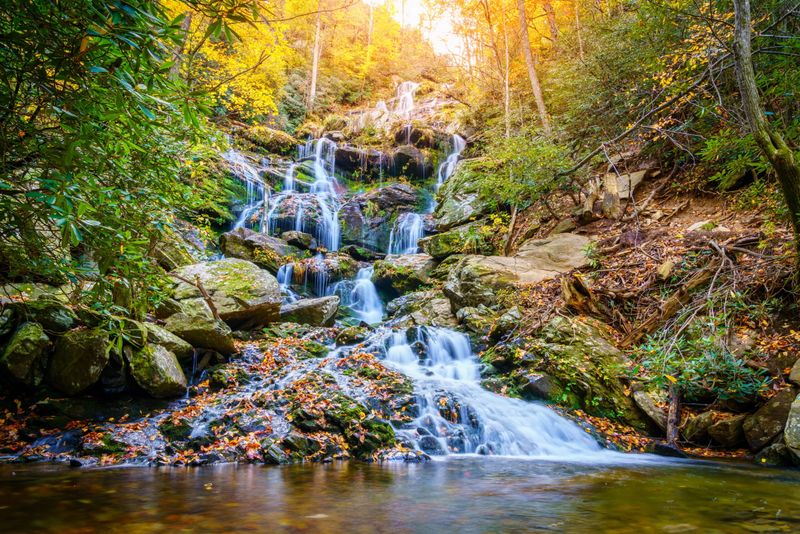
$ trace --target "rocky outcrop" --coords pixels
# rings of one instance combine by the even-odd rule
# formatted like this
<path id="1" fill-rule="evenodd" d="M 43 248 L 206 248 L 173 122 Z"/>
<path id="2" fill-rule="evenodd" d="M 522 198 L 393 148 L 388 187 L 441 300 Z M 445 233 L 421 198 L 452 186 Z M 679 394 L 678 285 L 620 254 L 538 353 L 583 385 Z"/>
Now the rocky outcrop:
<path id="1" fill-rule="evenodd" d="M 356 195 L 346 202 L 339 213 L 342 242 L 371 248 L 375 250 L 387 250 L 392 224 L 399 214 L 406 212 L 414 211 L 419 200 L 419 195 L 415 188 L 407 184 L 396 183 Z"/>
<path id="2" fill-rule="evenodd" d="M 373 177 L 378 177 L 390 167 L 391 159 L 388 155 L 378 150 L 367 148 L 362 148 L 344 144 L 337 147 L 335 154 L 335 162 L 337 170 L 350 173 L 357 173 L 361 176 L 367 175 Z"/>
<path id="3" fill-rule="evenodd" d="M 243 128 L 235 131 L 236 134 L 244 138 L 260 148 L 271 154 L 276 154 L 288 156 L 293 156 L 296 152 L 299 141 L 286 132 L 261 125 L 246 128 Z"/>
<path id="4" fill-rule="evenodd" d="M 315 238 L 310 234 L 292 230 L 293 231 L 288 231 L 281 234 L 281 239 L 291 246 L 304 250 L 316 250 L 318 246 Z"/>
<path id="5" fill-rule="evenodd" d="M 280 321 L 317 326 L 332 326 L 339 307 L 340 300 L 338 296 L 327 296 L 323 297 L 310 299 L 303 299 L 290 304 L 286 304 L 281 308 L 280 317 Z"/>
<path id="6" fill-rule="evenodd" d="M 397 319 L 394 323 L 401 327 L 426 326 L 448 327 L 452 328 L 457 326 L 458 322 L 451 309 L 449 300 L 438 289 L 428 291 L 418 291 L 409 293 L 391 301 L 387 306 L 387 314 Z"/>
<path id="7" fill-rule="evenodd" d="M 39 386 L 43 380 L 47 369 L 48 357 L 48 352 L 51 342 L 40 324 L 27 322 L 21 325 L 14 333 L 0 356 L 0 371 L 4 377 L 14 384 L 33 388 Z"/>
<path id="8" fill-rule="evenodd" d="M 800 394 L 792 402 L 784 431 L 784 443 L 789 449 L 796 464 L 800 466 Z"/>
<path id="9" fill-rule="evenodd" d="M 99 329 L 79 328 L 68 332 L 58 340 L 51 358 L 48 374 L 48 380 L 55 388 L 69 395 L 73 395 L 82 392 L 97 382 L 109 360 L 109 333 Z"/>
<path id="10" fill-rule="evenodd" d="M 378 290 L 390 296 L 395 297 L 414 291 L 430 283 L 429 273 L 434 265 L 432 258 L 425 254 L 411 254 L 407 255 L 392 255 L 374 263 L 374 271 L 372 280 Z"/>
<path id="11" fill-rule="evenodd" d="M 392 154 L 392 170 L 394 175 L 399 176 L 405 176 L 411 179 L 418 180 L 425 180 L 431 178 L 434 172 L 433 164 L 424 152 L 418 148 L 412 145 L 404 145 L 397 148 Z"/>
<path id="12" fill-rule="evenodd" d="M 7 308 L 17 321 L 39 323 L 46 333 L 53 335 L 60 335 L 75 327 L 79 321 L 76 314 L 68 307 L 60 301 L 46 295 L 36 300 L 14 301 L 8 304 Z"/>
<path id="13" fill-rule="evenodd" d="M 224 323 L 204 314 L 188 315 L 183 313 L 179 313 L 171 316 L 166 320 L 165 329 L 195 347 L 209 349 L 224 355 L 234 354 L 236 350 L 230 328 Z"/>
<path id="14" fill-rule="evenodd" d="M 283 240 L 245 228 L 240 228 L 221 235 L 219 241 L 222 252 L 228 257 L 237 258 L 249 261 L 276 274 L 278 270 L 287 260 L 287 256 L 300 254 L 300 251 Z"/>
<path id="15" fill-rule="evenodd" d="M 480 195 L 478 181 L 472 177 L 470 170 L 472 164 L 468 159 L 459 163 L 454 173 L 442 186 L 437 195 L 438 203 L 434 215 L 434 220 L 439 231 L 444 231 L 467 223 L 488 213 L 491 205 Z"/>
<path id="16" fill-rule="evenodd" d="M 147 331 L 147 342 L 153 344 L 159 345 L 175 355 L 179 361 L 186 364 L 190 363 L 194 354 L 194 348 L 187 342 L 166 329 L 152 323 L 145 323 L 144 325 Z"/>
<path id="17" fill-rule="evenodd" d="M 746 444 L 743 428 L 744 421 L 747 416 L 746 413 L 723 418 L 708 427 L 708 435 L 718 444 L 727 448 L 735 448 L 743 446 Z"/>
<path id="18" fill-rule="evenodd" d="M 212 301 L 221 319 L 233 328 L 246 329 L 268 324 L 278 319 L 282 297 L 278 283 L 274 276 L 250 262 L 241 259 L 228 258 L 218 261 L 196 264 L 179 269 L 173 279 L 177 282 L 173 290 L 173 297 L 190 309 L 204 309 L 206 305 L 203 294 L 196 284 L 198 281 Z"/>
<path id="19" fill-rule="evenodd" d="M 128 362 L 131 374 L 138 385 L 154 398 L 163 398 L 179 396 L 185 393 L 187 385 L 187 380 L 175 355 L 164 347 L 160 345 L 147 345 L 137 351 L 132 351 Z"/>
<path id="20" fill-rule="evenodd" d="M 500 305 L 499 294 L 521 284 L 534 284 L 552 278 L 560 274 L 585 265 L 587 261 L 584 250 L 590 240 L 582 236 L 566 233 L 524 243 L 517 254 L 512 257 L 467 255 L 460 259 L 451 269 L 444 291 L 456 309 L 468 306 L 474 307 L 483 304 L 491 308 Z"/>

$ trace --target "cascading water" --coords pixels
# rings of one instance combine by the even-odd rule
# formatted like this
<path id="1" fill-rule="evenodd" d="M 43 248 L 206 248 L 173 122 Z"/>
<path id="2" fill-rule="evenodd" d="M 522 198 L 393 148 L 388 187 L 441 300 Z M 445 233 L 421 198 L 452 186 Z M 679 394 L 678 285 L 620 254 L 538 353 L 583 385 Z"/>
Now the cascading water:
<path id="1" fill-rule="evenodd" d="M 281 266 L 278 271 L 276 277 L 280 287 L 283 297 L 283 303 L 289 303 L 296 302 L 299 298 L 296 292 L 291 287 L 293 280 L 294 268 L 294 264 L 288 263 Z"/>
<path id="2" fill-rule="evenodd" d="M 341 301 L 341 305 L 349 308 L 358 319 L 368 324 L 378 324 L 383 318 L 383 304 L 371 279 L 375 269 L 371 265 L 359 270 L 354 281 L 340 282 L 331 287 L 331 294 L 339 294 Z"/>
<path id="3" fill-rule="evenodd" d="M 395 222 L 390 233 L 388 250 L 388 254 L 414 254 L 418 252 L 418 246 L 419 240 L 424 236 L 424 223 L 421 215 L 414 213 L 404 213 L 399 216 Z"/>
<path id="4" fill-rule="evenodd" d="M 435 455 L 472 453 L 494 455 L 585 459 L 589 455 L 606 453 L 595 440 L 574 423 L 560 416 L 545 406 L 495 394 L 483 389 L 480 384 L 480 363 L 472 352 L 466 335 L 446 328 L 420 327 L 415 332 L 417 340 L 410 344 L 405 331 L 393 332 L 384 339 L 385 362 L 414 380 L 418 408 L 417 419 L 397 430 L 397 434 L 415 447 Z"/>
<path id="5" fill-rule="evenodd" d="M 411 114 L 414 109 L 414 95 L 419 86 L 418 82 L 404 81 L 397 86 L 396 99 L 394 113 L 397 116 L 407 120 L 411 118 Z"/>
<path id="6" fill-rule="evenodd" d="M 446 160 L 438 168 L 436 189 L 437 191 L 454 172 L 461 154 L 466 146 L 466 140 L 457 134 L 452 136 L 452 149 Z"/>
<path id="7" fill-rule="evenodd" d="M 231 149 L 221 155 L 233 175 L 245 184 L 247 197 L 243 208 L 233 226 L 233 230 L 252 225 L 253 216 L 261 209 L 260 227 L 264 229 L 264 219 L 269 198 L 269 192 L 262 179 L 262 173 L 266 170 L 267 166 L 258 167 L 239 151 Z"/>

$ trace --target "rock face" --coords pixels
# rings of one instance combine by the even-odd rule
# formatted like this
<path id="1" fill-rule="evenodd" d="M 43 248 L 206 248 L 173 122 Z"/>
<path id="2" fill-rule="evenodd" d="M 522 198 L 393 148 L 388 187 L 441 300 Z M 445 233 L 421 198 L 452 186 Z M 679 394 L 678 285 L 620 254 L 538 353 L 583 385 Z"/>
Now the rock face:
<path id="1" fill-rule="evenodd" d="M 369 175 L 375 177 L 379 176 L 382 169 L 387 169 L 390 165 L 390 157 L 382 152 L 372 149 L 361 148 L 345 144 L 337 147 L 335 154 L 335 162 L 337 170 L 352 173 L 358 171 L 363 175 Z"/>
<path id="2" fill-rule="evenodd" d="M 165 398 L 183 395 L 186 391 L 187 381 L 175 355 L 162 346 L 158 345 L 148 345 L 130 355 L 129 362 L 131 374 L 138 385 L 152 396 L 158 398 Z"/>
<path id="3" fill-rule="evenodd" d="M 327 296 L 313 299 L 303 299 L 293 303 L 287 304 L 282 307 L 280 315 L 281 321 L 318 326 L 328 326 L 332 325 L 339 307 L 340 300 L 338 296 Z"/>
<path id="4" fill-rule="evenodd" d="M 470 174 L 471 163 L 467 160 L 458 163 L 454 173 L 442 186 L 438 193 L 438 203 L 434 215 L 434 220 L 439 231 L 444 231 L 469 222 L 489 212 L 489 204 L 479 196 L 478 181 L 473 179 Z"/>
<path id="5" fill-rule="evenodd" d="M 388 256 L 383 260 L 375 262 L 372 280 L 378 290 L 395 297 L 418 289 L 430 283 L 428 274 L 434 265 L 432 258 L 425 254 L 410 254 L 406 255 Z"/>
<path id="6" fill-rule="evenodd" d="M 47 367 L 47 351 L 50 345 L 50 340 L 39 323 L 23 323 L 15 332 L 0 356 L 0 369 L 5 377 L 19 385 L 30 387 L 36 387 L 40 385 L 44 377 Z"/>
<path id="7" fill-rule="evenodd" d="M 666 431 L 667 427 L 667 415 L 663 409 L 659 408 L 649 394 L 644 391 L 634 391 L 632 396 L 637 405 L 662 431 Z"/>
<path id="8" fill-rule="evenodd" d="M 289 245 L 286 241 L 258 232 L 245 228 L 240 228 L 220 235 L 220 248 L 226 256 L 246 260 L 275 273 L 285 261 L 284 257 L 288 255 L 299 255 L 299 250 Z"/>
<path id="9" fill-rule="evenodd" d="M 294 155 L 300 142 L 286 132 L 260 125 L 238 130 L 236 133 L 247 140 L 271 154 L 289 155 Z"/>
<path id="10" fill-rule="evenodd" d="M 280 287 L 274 276 L 250 262 L 240 259 L 228 258 L 217 261 L 192 265 L 179 269 L 176 274 L 183 279 L 193 282 L 198 279 L 211 298 L 222 320 L 233 328 L 246 329 L 268 324 L 277 320 L 279 315 L 281 299 Z M 173 291 L 173 297 L 180 302 L 201 309 L 206 305 L 199 288 L 175 277 L 177 283 Z"/>
<path id="11" fill-rule="evenodd" d="M 97 382 L 109 359 L 109 337 L 107 332 L 99 329 L 77 329 L 66 333 L 56 344 L 52 357 L 48 373 L 49 382 L 57 389 L 67 394 L 72 395 L 79 393 Z"/>
<path id="12" fill-rule="evenodd" d="M 437 260 L 441 260 L 450 256 L 464 253 L 490 255 L 495 252 L 495 248 L 479 231 L 482 222 L 477 222 L 461 225 L 440 233 L 423 238 L 419 242 L 420 248 Z"/>
<path id="13" fill-rule="evenodd" d="M 393 222 L 400 213 L 414 211 L 419 199 L 418 190 L 407 184 L 395 183 L 356 195 L 349 200 L 342 208 L 339 213 L 343 243 L 369 247 L 378 250 L 386 250 Z"/>
<path id="14" fill-rule="evenodd" d="M 531 284 L 552 278 L 561 273 L 586 265 L 587 259 L 583 250 L 590 241 L 586 237 L 566 233 L 555 235 L 546 239 L 533 240 L 523 244 L 518 254 L 512 257 L 467 255 L 460 259 L 451 269 L 444 291 L 456 309 L 467 306 L 475 307 L 481 304 L 491 307 L 499 305 L 498 292 L 510 289 L 519 284 Z"/>
<path id="15" fill-rule="evenodd" d="M 400 176 L 400 175 L 419 180 L 424 180 L 433 176 L 434 169 L 432 164 L 426 156 L 424 152 L 412 145 L 404 145 L 397 148 L 392 155 L 392 170 L 394 175 Z"/>
<path id="16" fill-rule="evenodd" d="M 708 428 L 708 434 L 715 442 L 724 447 L 731 448 L 742 447 L 745 443 L 745 437 L 743 429 L 743 425 L 744 421 L 747 416 L 745 414 L 741 414 L 719 420 Z"/>
<path id="17" fill-rule="evenodd" d="M 39 323 L 47 334 L 61 335 L 71 329 L 77 324 L 78 320 L 74 312 L 69 308 L 59 301 L 46 296 L 39 299 L 21 302 L 13 302 L 8 307 L 18 317 L 25 321 Z"/>
<path id="18" fill-rule="evenodd" d="M 236 352 L 231 330 L 225 323 L 215 320 L 211 317 L 203 314 L 191 315 L 179 313 L 168 318 L 165 325 L 165 329 L 190 344 L 191 346 L 213 350 L 224 355 L 230 355 Z"/>
<path id="19" fill-rule="evenodd" d="M 759 450 L 775 438 L 783 429 L 786 424 L 792 404 L 796 396 L 796 389 L 788 388 L 779 392 L 754 413 L 744 420 L 743 429 L 746 440 L 751 449 L 755 451 Z"/>
<path id="20" fill-rule="evenodd" d="M 791 405 L 784 432 L 784 443 L 789 449 L 795 462 L 800 466 L 800 394 L 794 400 Z"/>

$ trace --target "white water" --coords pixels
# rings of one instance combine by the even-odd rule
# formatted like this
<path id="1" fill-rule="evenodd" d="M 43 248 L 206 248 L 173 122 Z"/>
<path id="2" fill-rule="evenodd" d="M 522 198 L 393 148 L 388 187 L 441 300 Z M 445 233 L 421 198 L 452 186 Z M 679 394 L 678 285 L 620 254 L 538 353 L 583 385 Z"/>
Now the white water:
<path id="1" fill-rule="evenodd" d="M 396 93 L 396 101 L 394 110 L 394 114 L 399 117 L 408 120 L 409 120 L 414 109 L 414 94 L 419 86 L 418 82 L 404 81 L 398 85 Z"/>
<path id="2" fill-rule="evenodd" d="M 438 168 L 436 190 L 437 190 L 452 176 L 461 155 L 466 146 L 466 142 L 462 137 L 457 134 L 452 136 L 452 149 L 447 158 Z"/>
<path id="3" fill-rule="evenodd" d="M 289 303 L 296 302 L 299 298 L 296 292 L 293 291 L 291 287 L 293 280 L 294 269 L 294 264 L 288 263 L 280 267 L 276 276 L 278 282 L 283 296 L 283 303 Z"/>
<path id="4" fill-rule="evenodd" d="M 383 303 L 371 279 L 375 268 L 371 265 L 359 270 L 354 280 L 346 280 L 335 283 L 329 288 L 329 294 L 340 296 L 340 306 L 349 308 L 355 317 L 368 324 L 373 325 L 380 323 L 383 318 L 384 310 Z"/>
<path id="5" fill-rule="evenodd" d="M 253 163 L 239 151 L 231 149 L 221 155 L 226 162 L 231 173 L 245 184 L 247 196 L 244 206 L 233 226 L 233 230 L 251 225 L 253 216 L 260 210 L 261 216 L 259 223 L 260 228 L 264 228 L 264 220 L 267 204 L 269 200 L 269 192 L 264 183 L 262 175 L 267 166 L 257 166 Z"/>
<path id="6" fill-rule="evenodd" d="M 403 213 L 398 217 L 393 226 L 390 234 L 388 250 L 388 254 L 416 254 L 418 251 L 418 243 L 424 234 L 424 226 L 422 216 L 415 213 Z"/>
<path id="7" fill-rule="evenodd" d="M 437 455 L 469 453 L 547 458 L 572 458 L 585 459 L 588 455 L 608 454 L 597 442 L 577 425 L 544 406 L 498 395 L 483 389 L 480 384 L 480 363 L 472 352 L 467 335 L 444 328 L 422 327 L 416 330 L 417 341 L 412 345 L 403 331 L 391 333 L 384 342 L 385 362 L 414 380 L 418 409 L 417 419 L 397 430 L 398 435 L 405 438 L 418 448 Z"/>

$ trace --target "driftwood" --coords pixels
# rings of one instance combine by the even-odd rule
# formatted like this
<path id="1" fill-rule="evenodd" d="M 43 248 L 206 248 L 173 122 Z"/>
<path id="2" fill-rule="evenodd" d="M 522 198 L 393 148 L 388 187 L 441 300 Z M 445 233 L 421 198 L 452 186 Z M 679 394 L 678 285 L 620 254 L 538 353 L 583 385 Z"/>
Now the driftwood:
<path id="1" fill-rule="evenodd" d="M 219 313 L 211 297 L 203 285 L 199 277 L 196 277 L 194 282 L 180 275 L 174 273 L 170 273 L 170 276 L 197 288 L 201 294 L 202 297 L 211 311 L 213 317 L 217 320 L 221 320 Z"/>
<path id="2" fill-rule="evenodd" d="M 571 273 L 561 277 L 561 282 L 562 296 L 568 308 L 580 314 L 599 316 L 608 318 L 611 315 L 607 307 L 601 302 L 590 288 L 586 285 L 581 277 L 575 273 Z"/>
<path id="3" fill-rule="evenodd" d="M 634 331 L 623 340 L 622 345 L 628 347 L 636 343 L 645 336 L 654 332 L 663 324 L 677 313 L 689 301 L 692 291 L 710 281 L 721 267 L 723 259 L 715 257 L 704 267 L 695 273 L 665 301 L 661 305 L 658 311 L 652 315 L 643 322 L 635 327 Z"/>

